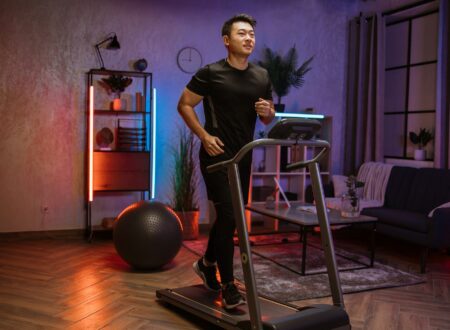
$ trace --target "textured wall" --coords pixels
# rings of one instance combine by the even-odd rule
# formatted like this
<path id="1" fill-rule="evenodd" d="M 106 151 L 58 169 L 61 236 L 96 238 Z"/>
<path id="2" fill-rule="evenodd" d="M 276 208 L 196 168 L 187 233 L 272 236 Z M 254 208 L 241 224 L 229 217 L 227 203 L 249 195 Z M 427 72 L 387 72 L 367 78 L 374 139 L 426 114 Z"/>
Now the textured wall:
<path id="1" fill-rule="evenodd" d="M 0 152 L 2 159 L 0 163 L 0 232 L 83 228 L 84 222 L 85 71 L 98 66 L 93 46 L 112 31 L 117 32 L 122 48 L 117 52 L 103 52 L 106 67 L 112 69 L 130 69 L 130 63 L 144 56 L 149 62 L 148 70 L 154 72 L 154 85 L 158 90 L 158 159 L 157 198 L 167 201 L 171 161 L 168 150 L 173 138 L 172 127 L 180 122 L 176 112 L 176 103 L 180 92 L 190 77 L 177 69 L 175 57 L 179 49 L 188 45 L 197 47 L 202 53 L 205 63 L 217 60 L 225 55 L 219 34 L 222 22 L 236 12 L 248 12 L 258 18 L 256 59 L 263 45 L 285 51 L 295 43 L 302 59 L 315 54 L 313 69 L 307 76 L 304 88 L 292 91 L 284 100 L 290 110 L 314 107 L 319 112 L 334 117 L 333 170 L 338 173 L 341 168 L 341 129 L 345 99 L 346 21 L 357 13 L 360 2 L 356 0 L 337 1 L 331 0 L 286 0 L 282 2 L 254 0 L 243 1 L 193 0 L 180 3 L 174 0 L 158 1 L 133 0 L 125 1 L 114 0 L 80 1 L 58 0 L 2 0 L 0 4 L 0 66 L 0 111 L 1 115 Z"/>

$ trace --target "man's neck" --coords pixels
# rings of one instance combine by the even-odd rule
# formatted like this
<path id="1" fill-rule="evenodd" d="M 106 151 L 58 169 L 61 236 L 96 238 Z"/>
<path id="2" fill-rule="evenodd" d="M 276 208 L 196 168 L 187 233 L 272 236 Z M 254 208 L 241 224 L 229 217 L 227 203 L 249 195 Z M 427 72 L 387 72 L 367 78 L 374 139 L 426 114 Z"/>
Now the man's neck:
<path id="1" fill-rule="evenodd" d="M 226 60 L 230 66 L 240 70 L 243 70 L 247 69 L 248 65 L 248 57 L 240 56 L 235 56 L 234 54 L 230 54 L 229 52 L 227 59 Z"/>

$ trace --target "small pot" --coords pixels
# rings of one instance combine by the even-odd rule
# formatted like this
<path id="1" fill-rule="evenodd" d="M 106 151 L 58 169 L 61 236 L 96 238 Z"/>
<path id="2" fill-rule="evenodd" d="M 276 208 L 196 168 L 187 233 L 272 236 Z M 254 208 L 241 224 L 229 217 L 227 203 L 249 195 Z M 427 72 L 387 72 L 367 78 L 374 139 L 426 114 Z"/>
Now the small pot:
<path id="1" fill-rule="evenodd" d="M 422 149 L 416 149 L 414 152 L 414 159 L 420 161 L 424 161 L 426 158 L 426 150 Z"/>
<path id="2" fill-rule="evenodd" d="M 199 211 L 176 211 L 176 213 L 180 220 L 182 224 L 183 230 L 183 239 L 186 240 L 194 240 L 198 238 L 199 234 Z"/>
<path id="3" fill-rule="evenodd" d="M 120 98 L 116 97 L 116 99 L 115 97 L 112 103 L 112 106 L 113 110 L 118 111 L 122 109 L 122 102 Z"/>

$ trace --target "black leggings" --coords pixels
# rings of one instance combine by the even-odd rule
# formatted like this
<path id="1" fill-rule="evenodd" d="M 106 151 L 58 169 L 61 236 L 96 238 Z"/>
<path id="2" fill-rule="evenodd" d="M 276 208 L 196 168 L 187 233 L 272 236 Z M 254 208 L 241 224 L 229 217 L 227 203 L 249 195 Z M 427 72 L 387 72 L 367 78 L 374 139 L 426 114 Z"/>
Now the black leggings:
<path id="1" fill-rule="evenodd" d="M 206 260 L 210 262 L 217 262 L 222 284 L 234 281 L 233 268 L 234 245 L 233 238 L 236 226 L 227 173 L 225 169 L 212 173 L 206 173 L 206 166 L 202 164 L 201 169 L 206 186 L 209 200 L 213 202 L 216 210 L 217 218 L 210 231 L 208 243 L 205 255 Z M 241 162 L 239 165 L 241 184 L 244 201 L 247 204 L 249 185 L 251 158 L 250 161 Z"/>

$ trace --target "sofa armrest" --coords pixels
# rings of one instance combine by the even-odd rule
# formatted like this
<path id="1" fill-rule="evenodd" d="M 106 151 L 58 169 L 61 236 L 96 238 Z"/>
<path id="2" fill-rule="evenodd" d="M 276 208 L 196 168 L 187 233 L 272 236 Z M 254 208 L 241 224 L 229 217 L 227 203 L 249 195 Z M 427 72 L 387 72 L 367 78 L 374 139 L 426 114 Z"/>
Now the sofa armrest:
<path id="1" fill-rule="evenodd" d="M 431 219 L 430 238 L 429 236 L 430 247 L 437 248 L 450 248 L 450 208 L 439 208 L 435 210 L 435 211 Z"/>
<path id="2" fill-rule="evenodd" d="M 325 197 L 334 197 L 334 190 L 333 185 L 330 181 L 330 183 L 324 183 L 323 185 L 324 193 Z M 309 203 L 313 203 L 314 201 L 313 193 L 312 189 L 312 185 L 308 185 L 305 190 L 305 202 Z"/>

